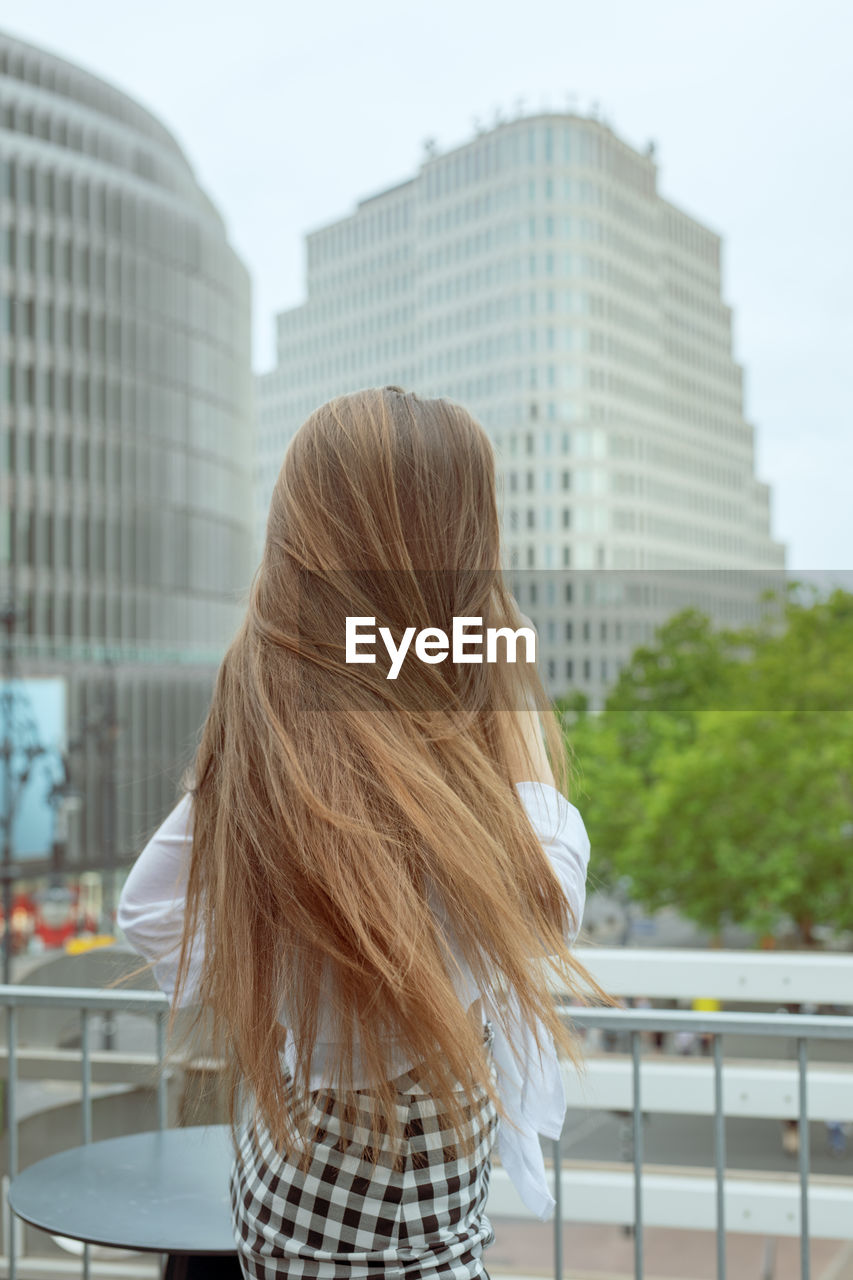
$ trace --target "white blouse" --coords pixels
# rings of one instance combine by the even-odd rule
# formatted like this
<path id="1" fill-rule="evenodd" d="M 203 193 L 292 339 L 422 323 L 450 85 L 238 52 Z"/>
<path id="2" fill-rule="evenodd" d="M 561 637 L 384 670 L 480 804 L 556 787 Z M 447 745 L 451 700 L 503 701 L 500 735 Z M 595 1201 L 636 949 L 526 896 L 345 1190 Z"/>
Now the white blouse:
<path id="1" fill-rule="evenodd" d="M 500 1161 L 528 1209 L 543 1221 L 553 1216 L 555 1202 L 549 1188 L 539 1137 L 560 1138 L 567 1109 L 554 1040 L 539 1023 L 540 1040 L 546 1047 L 540 1058 L 530 1026 L 521 1023 L 512 999 L 500 1016 L 482 995 L 449 932 L 446 939 L 460 966 L 452 981 L 465 1007 L 482 997 L 483 1016 L 491 1021 L 495 1032 L 492 1048 L 500 1097 L 517 1130 L 503 1123 L 498 1126 L 497 1149 Z M 191 843 L 191 795 L 186 793 L 145 846 L 128 875 L 118 903 L 117 923 L 132 947 L 153 964 L 153 974 L 162 990 L 173 998 L 185 902 L 186 881 Z M 526 781 L 515 784 L 529 818 L 556 873 L 578 925 L 582 919 L 590 844 L 580 813 L 552 785 Z M 332 1082 L 325 1069 L 327 1059 L 335 1061 L 335 1044 L 323 1036 L 321 1023 L 312 1064 L 310 1089 L 320 1088 Z M 193 944 L 190 968 L 181 1003 L 190 1004 L 195 996 L 203 950 L 203 937 Z M 283 1054 L 292 1071 L 297 1053 L 289 1028 Z M 393 1057 L 395 1075 L 408 1070 L 414 1063 L 395 1050 Z M 353 1087 L 362 1087 L 367 1081 L 360 1075 L 356 1040 Z M 507 1026 L 514 1026 L 513 1041 L 521 1050 L 521 1069 L 507 1037 Z M 281 1024 L 288 1026 L 287 1012 L 282 1008 Z M 574 941 L 577 930 L 567 940 Z"/>

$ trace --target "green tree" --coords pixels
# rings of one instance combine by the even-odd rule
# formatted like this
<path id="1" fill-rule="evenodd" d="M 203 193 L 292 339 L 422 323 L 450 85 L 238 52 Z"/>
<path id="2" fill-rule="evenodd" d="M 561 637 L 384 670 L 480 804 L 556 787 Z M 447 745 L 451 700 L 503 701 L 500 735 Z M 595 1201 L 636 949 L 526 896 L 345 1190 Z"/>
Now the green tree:
<path id="1" fill-rule="evenodd" d="M 563 707 L 567 734 L 577 761 L 578 801 L 589 830 L 602 884 L 627 876 L 633 896 L 652 910 L 669 904 L 714 933 L 728 920 L 766 934 L 788 919 L 796 920 L 807 942 L 816 924 L 853 928 L 853 708 L 848 676 L 853 664 L 853 595 L 837 591 L 825 601 L 804 602 L 796 586 L 784 598 L 770 597 L 761 623 L 741 631 L 713 631 L 707 618 L 693 610 L 679 614 L 658 631 L 654 645 L 637 650 L 597 718 Z"/>
<path id="2" fill-rule="evenodd" d="M 714 631 L 707 616 L 692 608 L 676 614 L 657 630 L 654 645 L 637 648 L 606 700 L 604 718 L 618 733 L 622 757 L 639 767 L 648 783 L 653 781 L 657 754 L 666 745 L 686 744 L 693 740 L 697 712 L 730 705 L 735 664 L 744 640 L 738 632 Z"/>
<path id="3" fill-rule="evenodd" d="M 603 718 L 586 715 L 574 718 L 558 704 L 573 757 L 574 771 L 574 800 L 581 812 L 595 848 L 595 858 L 589 870 L 589 888 L 610 888 L 623 874 L 620 855 L 633 828 L 644 816 L 644 779 L 637 765 L 623 757 L 614 727 Z"/>
<path id="4" fill-rule="evenodd" d="M 591 872 L 592 887 L 609 887 L 628 873 L 630 862 L 627 852 L 643 819 L 656 780 L 656 759 L 665 745 L 691 742 L 696 712 L 724 698 L 731 664 L 726 634 L 714 632 L 707 617 L 692 609 L 674 616 L 658 631 L 655 644 L 638 648 L 618 678 L 600 716 L 590 716 L 583 694 L 575 694 L 557 704 L 575 760 L 576 797 L 595 849 L 595 865 Z"/>
<path id="5" fill-rule="evenodd" d="M 701 926 L 716 932 L 726 920 L 766 935 L 788 918 L 799 924 L 805 942 L 811 942 L 814 924 L 853 928 L 851 806 L 845 778 L 853 753 L 853 720 L 849 717 L 804 733 L 804 717 L 797 712 L 715 711 L 699 712 L 695 739 L 687 749 L 664 749 L 658 759 L 656 780 L 643 816 L 624 846 L 621 868 L 631 879 L 634 894 L 652 908 L 673 904 Z"/>

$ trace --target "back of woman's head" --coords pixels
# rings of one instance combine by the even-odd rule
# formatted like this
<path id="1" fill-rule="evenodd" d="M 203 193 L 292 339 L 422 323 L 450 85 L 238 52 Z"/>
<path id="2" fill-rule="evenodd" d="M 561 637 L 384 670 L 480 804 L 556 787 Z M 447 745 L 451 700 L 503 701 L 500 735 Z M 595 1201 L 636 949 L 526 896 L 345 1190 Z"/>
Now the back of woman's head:
<path id="1" fill-rule="evenodd" d="M 265 548 L 251 589 L 247 614 L 221 665 L 192 771 L 193 834 L 183 966 L 186 975 L 194 932 L 206 937 L 201 993 L 230 1066 L 232 1104 L 242 1080 L 282 1146 L 296 1138 L 299 1117 L 287 1107 L 279 1057 L 282 1009 L 297 1045 L 296 1086 L 306 1092 L 321 1013 L 340 1047 L 335 1085 L 351 1090 L 353 1030 L 375 1102 L 374 1119 L 396 1138 L 389 1052 L 394 1045 L 421 1064 L 423 1077 L 457 1128 L 463 1128 L 465 1092 L 479 1083 L 499 1103 L 483 1056 L 482 1029 L 470 1020 L 455 988 L 451 937 L 481 991 L 496 1008 L 509 990 L 528 1026 L 539 1020 L 572 1058 L 578 1052 L 555 1007 L 543 970 L 552 966 L 570 991 L 583 973 L 566 943 L 574 927 L 567 901 L 515 790 L 508 762 L 507 710 L 546 697 L 533 667 L 503 663 L 404 662 L 396 679 L 388 679 L 388 662 L 347 663 L 346 617 L 370 617 L 399 642 L 406 627 L 451 629 L 453 617 L 479 617 L 485 625 L 519 625 L 499 568 L 500 545 L 492 448 L 481 426 L 459 405 L 386 387 L 339 397 L 318 408 L 297 432 L 286 453 L 270 502 Z M 552 763 L 562 790 L 568 782 L 565 748 L 552 716 L 545 729 Z"/>
<path id="2" fill-rule="evenodd" d="M 418 711 L 465 701 L 471 707 L 503 678 L 500 673 L 480 671 L 479 664 L 409 664 L 389 683 L 382 645 L 377 664 L 345 663 L 346 617 L 374 617 L 376 628 L 387 626 L 398 643 L 407 627 L 451 630 L 453 617 L 508 618 L 512 607 L 499 572 L 500 544 L 493 451 L 485 431 L 464 408 L 447 399 L 424 399 L 394 386 L 340 396 L 316 410 L 295 435 L 286 454 L 270 502 L 265 547 L 250 606 L 250 623 L 273 644 L 298 645 L 301 663 L 295 668 L 301 705 L 396 705 Z"/>
<path id="3" fill-rule="evenodd" d="M 396 387 L 367 389 L 333 399 L 313 412 L 297 432 L 288 448 L 269 506 L 264 571 L 269 574 L 290 557 L 315 570 L 352 569 L 383 571 L 421 569 L 494 570 L 498 564 L 499 536 L 492 448 L 485 431 L 464 408 L 447 399 L 425 399 Z"/>

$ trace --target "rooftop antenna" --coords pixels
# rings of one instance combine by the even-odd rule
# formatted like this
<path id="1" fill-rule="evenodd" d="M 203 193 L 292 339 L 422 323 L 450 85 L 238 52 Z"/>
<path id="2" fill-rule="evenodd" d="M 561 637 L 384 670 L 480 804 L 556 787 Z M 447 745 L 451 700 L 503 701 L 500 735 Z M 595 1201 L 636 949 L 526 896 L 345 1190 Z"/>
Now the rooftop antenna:
<path id="1" fill-rule="evenodd" d="M 656 144 L 655 140 L 649 140 L 646 147 L 646 155 L 650 160 L 654 160 L 656 156 Z"/>
<path id="2" fill-rule="evenodd" d="M 482 134 L 485 130 L 480 118 L 476 116 L 472 118 L 472 124 L 476 134 L 478 135 Z"/>
<path id="3" fill-rule="evenodd" d="M 430 159 L 434 158 L 437 153 L 436 139 L 433 137 L 427 137 L 423 142 L 423 148 L 426 158 Z"/>

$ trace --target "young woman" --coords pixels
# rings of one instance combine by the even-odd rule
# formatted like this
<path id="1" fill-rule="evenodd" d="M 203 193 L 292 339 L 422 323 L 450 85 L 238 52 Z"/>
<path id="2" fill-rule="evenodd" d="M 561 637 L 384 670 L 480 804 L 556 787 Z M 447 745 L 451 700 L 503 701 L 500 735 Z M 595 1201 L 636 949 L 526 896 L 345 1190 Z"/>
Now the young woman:
<path id="1" fill-rule="evenodd" d="M 235 1146 L 230 1198 L 242 1270 L 250 1277 L 487 1276 L 482 1255 L 495 1236 L 485 1212 L 493 1146 L 525 1203 L 543 1220 L 554 1212 L 538 1135 L 559 1138 L 566 1108 L 556 1046 L 579 1064 L 577 1042 L 560 1017 L 546 971 L 575 999 L 585 985 L 611 1004 L 570 952 L 582 918 L 589 844 L 580 814 L 565 796 L 569 773 L 564 744 L 542 688 L 533 663 L 506 661 L 468 662 L 410 652 L 393 680 L 381 645 L 373 646 L 375 661 L 347 661 L 346 619 L 358 617 L 399 644 L 409 628 L 452 631 L 454 618 L 482 619 L 482 628 L 522 625 L 502 577 L 493 452 L 483 428 L 459 405 L 385 386 L 335 398 L 312 413 L 288 447 L 271 500 L 262 559 L 252 583 L 246 617 L 224 657 L 183 798 L 142 851 L 129 876 L 119 903 L 119 925 L 178 1007 L 190 1005 L 226 1063 Z"/>

